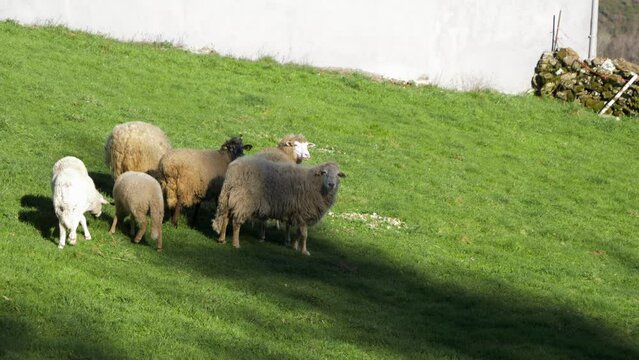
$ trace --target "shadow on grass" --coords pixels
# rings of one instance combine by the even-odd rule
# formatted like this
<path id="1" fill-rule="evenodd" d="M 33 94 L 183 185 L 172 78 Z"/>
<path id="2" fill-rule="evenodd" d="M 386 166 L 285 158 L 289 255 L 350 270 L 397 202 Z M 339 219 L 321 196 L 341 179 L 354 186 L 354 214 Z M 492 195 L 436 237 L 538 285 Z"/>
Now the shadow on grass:
<path id="1" fill-rule="evenodd" d="M 53 208 L 52 198 L 47 196 L 39 195 L 26 195 L 21 198 L 21 205 L 24 209 L 19 212 L 18 217 L 19 221 L 27 223 L 31 225 L 38 230 L 43 238 L 55 242 L 53 234 L 58 225 L 58 221 Z"/>
<path id="2" fill-rule="evenodd" d="M 42 326 L 33 326 L 30 321 L 23 321 L 18 314 L 10 315 L 0 315 L 0 358 L 5 359 L 43 358 L 86 359 L 122 359 L 129 358 L 126 352 L 116 349 L 109 340 L 109 333 L 101 331 L 94 326 L 95 321 L 86 318 L 72 308 L 66 309 L 62 307 L 54 319 L 46 319 L 46 324 L 57 324 L 61 322 L 72 322 L 74 326 L 73 334 L 61 333 L 55 333 L 56 330 L 50 331 L 43 330 Z"/>
<path id="3" fill-rule="evenodd" d="M 112 175 L 98 172 L 89 171 L 89 175 L 94 182 L 97 190 L 108 195 L 110 197 L 112 197 L 112 193 L 114 182 Z"/>
<path id="4" fill-rule="evenodd" d="M 588 358 L 593 359 L 616 358 L 639 358 L 639 348 L 601 321 L 590 319 L 551 299 L 532 294 L 523 293 L 506 283 L 461 270 L 455 278 L 466 287 L 423 275 L 404 265 L 395 265 L 373 249 L 355 252 L 344 252 L 332 246 L 327 239 L 311 234 L 308 247 L 314 255 L 310 258 L 272 248 L 276 244 L 258 244 L 254 238 L 243 237 L 241 250 L 230 249 L 230 245 L 214 245 L 213 250 L 205 244 L 192 244 L 166 251 L 167 266 L 189 267 L 211 278 L 230 280 L 249 293 L 259 293 L 286 308 L 312 314 L 318 312 L 331 319 L 329 331 L 320 326 L 320 333 L 332 342 L 353 344 L 361 349 L 380 349 L 409 358 L 422 358 L 426 356 L 467 356 L 479 358 Z M 265 334 L 272 330 L 272 319 L 260 319 L 258 314 L 246 308 L 246 321 L 263 327 Z M 317 330 L 309 322 L 309 327 L 301 326 L 296 331 L 300 336 L 317 339 Z"/>

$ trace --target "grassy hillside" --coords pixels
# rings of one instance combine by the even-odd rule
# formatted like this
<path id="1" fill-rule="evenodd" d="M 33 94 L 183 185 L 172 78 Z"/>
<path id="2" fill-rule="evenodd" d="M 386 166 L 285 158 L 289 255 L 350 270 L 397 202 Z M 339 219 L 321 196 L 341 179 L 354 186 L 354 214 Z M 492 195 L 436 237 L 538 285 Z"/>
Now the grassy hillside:
<path id="1" fill-rule="evenodd" d="M 639 43 L 637 40 L 639 37 L 639 0 L 600 0 L 599 6 L 598 47 L 598 55 L 613 58 L 623 57 L 632 62 L 639 63 Z"/>
<path id="2" fill-rule="evenodd" d="M 529 96 L 509 96 L 487 92 L 457 93 L 433 87 L 405 87 L 299 66 L 281 66 L 269 60 L 250 62 L 209 55 L 194 55 L 160 44 L 126 44 L 57 27 L 30 28 L 0 22 L 0 349 L 2 358 L 288 358 L 292 359 L 541 358 L 639 359 L 639 122 L 635 117 L 615 121 L 600 118 L 577 106 Z M 301 132 L 318 145 L 309 164 L 336 160 L 346 174 L 333 213 L 309 231 L 309 258 L 279 244 L 282 232 L 271 228 L 267 243 L 258 243 L 249 225 L 243 233 L 241 250 L 215 243 L 210 225 L 210 207 L 202 212 L 196 228 L 164 226 L 164 253 L 157 254 L 151 244 L 134 244 L 120 230 L 113 236 L 107 234 L 114 208 L 108 205 L 100 219 L 88 219 L 93 239 L 59 250 L 49 184 L 51 165 L 65 154 L 83 158 L 100 190 L 109 197 L 112 181 L 103 162 L 103 143 L 112 126 L 130 120 L 150 121 L 164 129 L 176 147 L 216 148 L 229 136 L 240 133 L 258 149 L 273 145 L 284 133 Z M 402 221 L 402 227 L 350 219 L 372 213 Z"/>

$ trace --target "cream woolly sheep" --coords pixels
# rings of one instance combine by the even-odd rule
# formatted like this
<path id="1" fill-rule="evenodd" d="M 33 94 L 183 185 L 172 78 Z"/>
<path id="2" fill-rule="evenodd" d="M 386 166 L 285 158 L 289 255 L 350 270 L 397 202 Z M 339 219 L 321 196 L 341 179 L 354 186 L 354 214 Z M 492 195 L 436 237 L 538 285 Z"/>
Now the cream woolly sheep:
<path id="1" fill-rule="evenodd" d="M 279 161 L 295 163 L 299 163 L 310 158 L 310 154 L 307 148 L 311 148 L 316 145 L 308 142 L 302 134 L 290 134 L 283 137 L 278 144 L 278 146 L 264 149 L 256 155 L 272 161 Z"/>
<path id="2" fill-rule="evenodd" d="M 300 134 L 288 134 L 281 139 L 276 147 L 265 148 L 257 154 L 255 156 L 263 158 L 272 161 L 299 164 L 303 161 L 310 158 L 309 148 L 315 147 L 315 144 L 308 142 L 304 135 Z M 264 241 L 266 232 L 266 223 L 263 221 L 259 221 L 260 231 L 260 241 Z M 286 222 L 285 238 L 284 242 L 286 245 L 290 244 L 290 223 Z"/>
<path id="3" fill-rule="evenodd" d="M 235 137 L 226 141 L 219 150 L 174 149 L 168 152 L 162 157 L 159 167 L 162 188 L 165 192 L 167 206 L 173 210 L 171 221 L 173 225 L 177 227 L 181 207 L 195 206 L 192 222 L 194 225 L 200 203 L 205 200 L 212 199 L 217 200 L 224 178 L 229 163 L 239 157 L 244 156 L 244 150 L 250 150 L 253 145 L 243 143 L 241 137 Z"/>
<path id="4" fill-rule="evenodd" d="M 300 251 L 305 255 L 310 255 L 306 248 L 307 226 L 317 223 L 334 203 L 339 185 L 339 177 L 345 176 L 335 163 L 327 163 L 312 167 L 299 166 L 269 161 L 255 157 L 248 157 L 234 161 L 228 168 L 225 181 L 219 199 L 217 215 L 212 225 L 219 234 L 219 242 L 225 243 L 225 231 L 230 217 L 233 222 L 233 247 L 239 247 L 239 231 L 242 224 L 250 218 L 265 219 L 270 218 L 289 222 L 299 226 L 302 244 Z M 294 247 L 297 251 L 300 238 L 294 241 Z"/>
<path id="5" fill-rule="evenodd" d="M 155 176 L 158 168 L 159 161 L 164 154 L 171 149 L 170 141 L 161 129 L 151 124 L 139 121 L 125 123 L 115 126 L 107 139 L 105 146 L 105 163 L 111 170 L 114 180 L 123 173 L 127 171 L 136 171 L 149 173 Z"/>
<path id="6" fill-rule="evenodd" d="M 102 205 L 108 203 L 104 198 L 96 189 L 93 180 L 88 176 L 85 165 L 78 159 L 74 158 L 78 161 L 73 160 L 62 166 L 53 168 L 52 187 L 54 211 L 59 221 L 59 227 L 60 235 L 58 248 L 63 249 L 66 243 L 67 229 L 69 230 L 69 242 L 72 246 L 76 244 L 76 229 L 80 223 L 84 233 L 85 239 L 90 240 L 91 236 L 89 232 L 84 214 L 87 210 L 93 213 L 96 217 L 100 215 Z M 63 165 L 64 163 L 57 162 L 56 165 Z M 78 165 L 82 163 L 82 168 Z"/>
<path id="7" fill-rule="evenodd" d="M 135 236 L 133 241 L 138 244 L 146 232 L 147 224 L 147 213 L 150 212 L 151 220 L 151 238 L 157 241 L 157 250 L 162 251 L 162 222 L 164 214 L 164 204 L 162 190 L 157 180 L 151 176 L 145 173 L 132 171 L 128 171 L 120 175 L 115 182 L 113 189 L 113 194 L 116 210 L 110 230 L 111 235 L 115 232 L 118 218 L 124 218 L 130 215 L 130 222 L 131 236 Z M 135 235 L 135 223 L 138 223 L 139 229 Z"/>
<path id="8" fill-rule="evenodd" d="M 76 157 L 70 156 L 66 156 L 55 163 L 52 169 L 52 178 L 56 176 L 59 172 L 66 168 L 74 168 L 79 171 L 87 175 L 88 177 L 88 171 L 85 165 L 81 160 Z"/>

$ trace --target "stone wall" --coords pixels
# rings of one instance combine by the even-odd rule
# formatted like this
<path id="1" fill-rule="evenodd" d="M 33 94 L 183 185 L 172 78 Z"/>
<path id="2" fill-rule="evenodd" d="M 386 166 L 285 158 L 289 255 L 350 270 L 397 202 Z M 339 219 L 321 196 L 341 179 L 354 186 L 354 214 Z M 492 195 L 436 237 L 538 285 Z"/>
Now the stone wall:
<path id="1" fill-rule="evenodd" d="M 569 48 L 562 48 L 552 52 L 545 52 L 538 61 L 532 81 L 532 86 L 537 96 L 551 96 L 566 101 L 576 101 L 589 108 L 599 112 L 631 78 L 633 73 L 639 74 L 639 66 L 622 59 L 611 59 L 600 57 L 589 60 L 582 60 L 576 52 Z M 639 78 L 616 102 L 605 114 L 639 116 Z"/>

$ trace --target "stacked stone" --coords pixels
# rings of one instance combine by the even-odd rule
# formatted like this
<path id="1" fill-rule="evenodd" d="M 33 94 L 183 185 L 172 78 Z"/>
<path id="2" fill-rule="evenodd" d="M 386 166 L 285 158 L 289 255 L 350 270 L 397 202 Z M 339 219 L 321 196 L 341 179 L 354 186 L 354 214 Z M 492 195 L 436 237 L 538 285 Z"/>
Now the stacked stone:
<path id="1" fill-rule="evenodd" d="M 627 61 L 622 58 L 613 60 L 600 57 L 589 60 L 581 60 L 578 54 L 570 48 L 562 48 L 552 52 L 545 52 L 538 61 L 532 81 L 532 86 L 537 96 L 552 96 L 565 101 L 576 101 L 598 113 L 631 78 L 633 73 L 639 74 L 639 66 Z M 639 78 L 627 89 L 606 114 L 621 115 L 639 115 Z"/>

